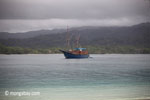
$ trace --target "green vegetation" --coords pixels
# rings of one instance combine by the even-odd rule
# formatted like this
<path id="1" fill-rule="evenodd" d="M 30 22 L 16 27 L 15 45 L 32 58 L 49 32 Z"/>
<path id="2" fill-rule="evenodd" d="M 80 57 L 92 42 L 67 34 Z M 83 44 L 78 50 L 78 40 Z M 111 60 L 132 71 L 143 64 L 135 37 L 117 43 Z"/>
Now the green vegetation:
<path id="1" fill-rule="evenodd" d="M 139 47 L 127 46 L 86 46 L 86 47 L 88 50 L 90 54 L 104 54 L 108 53 L 109 54 L 114 54 L 112 53 L 117 54 L 150 54 L 150 48 Z M 10 47 L 2 45 L 0 45 L 0 54 L 45 54 L 60 53 L 59 50 L 60 49 L 65 49 L 63 48 L 56 47 L 50 48 L 41 49 L 35 48 L 37 49 L 30 48 L 14 47 Z"/>
<path id="2" fill-rule="evenodd" d="M 139 47 L 129 46 L 87 46 L 86 48 L 88 49 L 89 53 L 102 54 L 107 54 L 105 53 L 112 54 L 150 54 L 150 48 Z"/>
<path id="3" fill-rule="evenodd" d="M 48 54 L 55 53 L 59 53 L 59 48 L 55 48 L 41 49 L 25 48 L 19 47 L 10 47 L 2 45 L 0 45 L 0 54 Z"/>

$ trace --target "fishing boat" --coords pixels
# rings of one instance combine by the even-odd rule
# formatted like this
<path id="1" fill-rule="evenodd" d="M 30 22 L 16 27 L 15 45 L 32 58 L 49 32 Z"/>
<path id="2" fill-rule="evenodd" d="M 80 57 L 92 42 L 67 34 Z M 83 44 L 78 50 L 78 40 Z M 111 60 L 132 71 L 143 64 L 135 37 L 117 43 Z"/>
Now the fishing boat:
<path id="1" fill-rule="evenodd" d="M 74 57 L 74 59 L 81 58 L 88 58 L 89 56 L 88 50 L 85 48 L 83 48 L 80 46 L 79 45 L 80 34 L 76 39 L 76 48 L 72 49 L 70 49 L 70 40 L 71 38 L 68 34 L 67 39 L 67 46 L 68 50 L 59 50 L 64 54 L 65 58 L 69 59 L 73 59 Z M 68 32 L 68 26 L 67 28 L 67 34 Z"/>
<path id="2" fill-rule="evenodd" d="M 59 50 L 63 53 L 64 53 L 65 58 L 88 58 L 89 56 L 89 54 L 87 50 L 85 49 L 87 48 L 75 48 L 75 49 L 67 51 L 61 50 Z"/>

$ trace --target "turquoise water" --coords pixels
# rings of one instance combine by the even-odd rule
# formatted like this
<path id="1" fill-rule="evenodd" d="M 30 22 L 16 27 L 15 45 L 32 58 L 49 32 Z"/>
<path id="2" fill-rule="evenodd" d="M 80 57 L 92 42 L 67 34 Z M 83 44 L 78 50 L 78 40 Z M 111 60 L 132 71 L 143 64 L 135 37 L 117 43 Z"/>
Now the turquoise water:
<path id="1" fill-rule="evenodd" d="M 142 99 L 149 100 L 150 98 L 150 55 L 134 54 L 100 54 L 91 55 L 92 58 L 84 59 L 65 59 L 62 54 L 46 54 L 48 55 L 40 54 L 38 55 L 30 54 L 28 55 L 0 55 L 0 100 L 144 100 Z M 23 91 L 30 93 L 35 92 L 41 94 L 33 95 L 22 95 L 20 96 L 18 95 L 6 94 L 12 92 L 25 92 Z"/>

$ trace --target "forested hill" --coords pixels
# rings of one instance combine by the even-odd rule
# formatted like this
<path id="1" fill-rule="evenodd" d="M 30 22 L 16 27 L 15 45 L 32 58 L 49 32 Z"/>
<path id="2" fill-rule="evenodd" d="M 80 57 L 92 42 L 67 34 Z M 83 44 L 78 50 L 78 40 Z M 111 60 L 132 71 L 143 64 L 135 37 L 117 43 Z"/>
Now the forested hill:
<path id="1" fill-rule="evenodd" d="M 145 47 L 150 48 L 150 23 L 142 23 L 144 24 L 140 24 L 128 27 L 85 27 L 71 28 L 69 32 L 71 37 L 72 34 L 72 38 L 71 40 L 73 45 L 73 43 L 75 38 L 80 34 L 80 44 L 83 46 L 130 46 Z M 7 33 L 1 32 L 0 35 L 0 44 L 7 46 L 27 47 L 32 48 L 41 48 L 60 47 L 64 47 L 65 45 L 66 38 L 66 34 L 65 30 L 61 29 L 62 30 L 45 30 L 35 31 L 23 33 Z"/>

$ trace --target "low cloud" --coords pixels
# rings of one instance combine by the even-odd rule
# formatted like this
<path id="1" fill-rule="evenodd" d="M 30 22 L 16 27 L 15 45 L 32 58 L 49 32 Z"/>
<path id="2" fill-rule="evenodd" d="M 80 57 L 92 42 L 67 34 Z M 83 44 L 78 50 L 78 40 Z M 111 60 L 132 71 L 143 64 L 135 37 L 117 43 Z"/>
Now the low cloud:
<path id="1" fill-rule="evenodd" d="M 57 28 L 66 28 L 67 24 L 68 25 L 71 27 L 89 26 L 128 26 L 141 23 L 145 21 L 142 18 L 137 21 L 138 20 L 132 19 L 133 20 L 126 18 L 121 18 L 119 19 L 107 19 L 103 20 L 91 19 L 92 20 L 88 19 L 81 20 L 73 19 L 50 19 L 34 20 L 16 20 L 18 19 L 14 20 L 0 20 L 0 32 L 9 32 L 13 33 L 20 32 L 24 32 L 36 30 L 46 29 L 46 30 L 48 29 L 49 30 Z"/>

